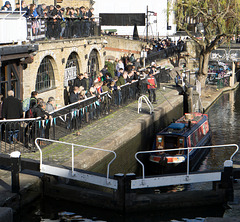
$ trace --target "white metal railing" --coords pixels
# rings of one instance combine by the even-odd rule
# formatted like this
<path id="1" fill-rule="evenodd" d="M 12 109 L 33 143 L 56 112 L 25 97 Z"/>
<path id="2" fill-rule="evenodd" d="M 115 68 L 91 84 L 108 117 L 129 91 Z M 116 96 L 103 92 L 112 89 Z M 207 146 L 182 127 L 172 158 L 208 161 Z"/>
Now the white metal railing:
<path id="1" fill-rule="evenodd" d="M 155 111 L 154 110 L 152 103 L 151 103 L 146 95 L 142 95 L 144 96 L 139 97 L 138 102 L 138 113 L 141 111 L 142 107 L 142 100 L 144 99 L 150 110 L 150 114 L 151 114 Z"/>
<path id="2" fill-rule="evenodd" d="M 24 15 L 24 14 L 20 12 L 2 11 L 0 13 L 0 44 L 6 44 L 8 43 L 25 41 L 27 40 L 27 31 L 26 18 L 22 16 Z"/>
<path id="3" fill-rule="evenodd" d="M 238 151 L 239 150 L 239 146 L 235 144 L 228 144 L 226 145 L 205 146 L 197 147 L 180 148 L 176 149 L 160 150 L 143 151 L 137 152 L 135 155 L 135 159 L 141 164 L 142 168 L 142 179 L 137 179 L 139 180 L 132 181 L 132 189 L 142 188 L 146 188 L 150 186 L 148 182 L 147 183 L 148 179 L 152 185 L 153 186 L 164 186 L 178 184 L 181 182 L 181 184 L 185 184 L 189 183 L 200 182 L 215 181 L 219 180 L 220 173 L 208 173 L 209 175 L 211 174 L 211 178 L 207 180 L 203 177 L 199 176 L 202 175 L 207 176 L 207 173 L 199 173 L 197 175 L 197 179 L 191 180 L 192 173 L 190 176 L 189 171 L 190 171 L 189 166 L 189 156 L 190 150 L 195 149 L 204 149 L 215 148 L 232 147 L 236 147 L 236 148 L 235 152 L 231 155 L 230 160 L 225 160 L 224 165 L 228 166 L 232 166 L 232 160 L 235 155 Z M 171 177 L 170 176 L 166 177 L 162 177 L 156 178 L 158 177 L 147 179 L 145 177 L 145 167 L 143 163 L 139 160 L 137 156 L 140 154 L 144 154 L 157 153 L 173 151 L 179 151 L 181 150 L 187 150 L 187 170 L 186 175 L 180 176 L 172 176 L 173 179 L 172 179 L 168 184 L 167 179 Z M 173 181 L 172 180 L 176 180 L 175 182 Z"/>
<path id="4" fill-rule="evenodd" d="M 38 148 L 40 155 L 40 172 L 48 174 L 62 177 L 80 181 L 90 183 L 97 185 L 108 187 L 113 189 L 117 189 L 118 185 L 117 180 L 111 179 L 109 177 L 110 166 L 112 162 L 116 159 L 116 154 L 114 151 L 101 149 L 99 148 L 81 145 L 65 142 L 54 140 L 42 138 L 36 138 L 35 143 L 37 148 Z M 113 153 L 114 156 L 112 160 L 108 163 L 107 168 L 107 176 L 106 178 L 101 176 L 94 175 L 81 172 L 75 171 L 74 164 L 74 151 L 75 147 L 79 147 L 94 150 L 102 151 L 104 152 Z M 42 151 L 38 144 L 38 141 L 43 141 L 62 144 L 69 145 L 72 147 L 72 157 L 71 170 L 65 169 L 58 167 L 54 167 L 49 165 L 43 164 L 43 162 Z"/>

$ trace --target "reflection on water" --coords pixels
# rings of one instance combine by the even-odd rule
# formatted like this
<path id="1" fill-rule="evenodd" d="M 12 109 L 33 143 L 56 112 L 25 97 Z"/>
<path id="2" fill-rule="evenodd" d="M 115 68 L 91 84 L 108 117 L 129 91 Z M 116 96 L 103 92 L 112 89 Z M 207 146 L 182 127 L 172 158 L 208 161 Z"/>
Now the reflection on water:
<path id="1" fill-rule="evenodd" d="M 212 132 L 212 145 L 236 144 L 239 145 L 240 141 L 239 132 L 240 134 L 240 88 L 236 89 L 238 90 L 228 92 L 223 94 L 212 106 L 207 112 L 209 116 L 210 125 Z M 224 162 L 225 160 L 229 159 L 235 150 L 236 148 L 226 147 L 224 148 L 212 148 L 200 167 L 198 171 L 212 170 L 210 171 L 219 170 L 223 170 Z M 211 183 L 205 183 L 203 184 L 192 184 L 190 189 L 211 189 Z"/>
<path id="2" fill-rule="evenodd" d="M 226 93 L 222 95 L 208 111 L 211 129 L 212 131 L 212 144 L 215 145 L 231 144 L 235 144 L 239 145 L 240 141 L 239 132 L 240 134 L 240 87 L 237 90 Z M 205 168 L 212 170 L 222 169 L 224 161 L 231 156 L 235 149 L 225 147 L 227 148 L 214 148 L 210 151 Z"/>

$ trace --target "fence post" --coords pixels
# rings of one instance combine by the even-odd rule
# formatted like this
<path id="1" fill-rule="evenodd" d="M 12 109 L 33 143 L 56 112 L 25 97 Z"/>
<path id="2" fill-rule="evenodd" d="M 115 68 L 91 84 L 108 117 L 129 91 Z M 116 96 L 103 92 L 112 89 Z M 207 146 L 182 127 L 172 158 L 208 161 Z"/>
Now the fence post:
<path id="1" fill-rule="evenodd" d="M 224 172 L 222 173 L 221 180 L 221 184 L 223 189 L 225 189 L 225 196 L 227 201 L 233 201 L 234 199 L 233 181 L 233 162 L 230 160 L 226 160 L 224 163 Z"/>
<path id="2" fill-rule="evenodd" d="M 126 173 L 125 180 L 125 209 L 126 211 L 128 207 L 134 207 L 135 204 L 134 203 L 136 195 L 135 190 L 134 192 L 131 188 L 131 180 L 136 179 L 136 174 L 132 173 L 128 173 L 127 175 Z"/>
<path id="3" fill-rule="evenodd" d="M 116 205 L 116 209 L 123 211 L 125 210 L 125 175 L 121 173 L 119 173 L 114 175 L 114 180 L 115 178 L 118 182 L 118 189 L 114 191 L 113 195 L 113 199 Z"/>
<path id="4" fill-rule="evenodd" d="M 10 154 L 11 162 L 11 171 L 12 187 L 12 193 L 18 193 L 20 189 L 19 176 L 19 174 L 21 166 L 21 158 L 20 160 L 21 155 L 19 151 L 15 151 Z"/>

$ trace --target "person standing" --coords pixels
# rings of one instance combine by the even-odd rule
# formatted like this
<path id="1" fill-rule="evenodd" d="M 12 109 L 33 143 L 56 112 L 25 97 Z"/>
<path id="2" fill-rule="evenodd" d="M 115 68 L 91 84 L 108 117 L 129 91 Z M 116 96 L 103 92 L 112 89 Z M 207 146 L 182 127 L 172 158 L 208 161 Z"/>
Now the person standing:
<path id="1" fill-rule="evenodd" d="M 49 113 L 53 112 L 55 109 L 55 101 L 54 97 L 50 97 L 49 96 L 48 101 L 46 104 L 46 109 L 45 110 Z"/>
<path id="2" fill-rule="evenodd" d="M 3 120 L 10 119 L 18 119 L 23 118 L 23 113 L 22 104 L 20 100 L 14 97 L 14 92 L 11 90 L 9 90 L 8 93 L 8 97 L 3 100 L 2 109 L 2 114 Z M 5 134 L 6 132 L 6 137 L 11 144 L 17 141 L 18 135 L 19 130 L 20 126 L 18 122 L 10 122 L 8 125 L 6 122 L 6 128 Z"/>
<path id="3" fill-rule="evenodd" d="M 79 87 L 78 86 L 74 86 L 74 90 L 73 91 L 70 95 L 70 104 L 73 103 L 80 101 L 79 100 Z"/>
<path id="4" fill-rule="evenodd" d="M 1 7 L 1 10 L 4 11 L 12 11 L 12 9 L 10 1 L 6 1 L 4 5 L 4 6 Z"/>
<path id="5" fill-rule="evenodd" d="M 146 79 L 147 86 L 149 95 L 149 101 L 154 103 L 155 105 L 156 103 L 156 97 L 155 90 L 157 86 L 157 83 L 155 78 L 152 73 L 149 73 L 148 77 Z"/>
<path id="6" fill-rule="evenodd" d="M 14 92 L 11 90 L 9 90 L 8 93 L 8 97 L 3 100 L 2 111 L 2 115 L 3 119 L 19 119 L 23 117 L 23 113 L 21 101 L 18 99 L 14 97 Z"/>

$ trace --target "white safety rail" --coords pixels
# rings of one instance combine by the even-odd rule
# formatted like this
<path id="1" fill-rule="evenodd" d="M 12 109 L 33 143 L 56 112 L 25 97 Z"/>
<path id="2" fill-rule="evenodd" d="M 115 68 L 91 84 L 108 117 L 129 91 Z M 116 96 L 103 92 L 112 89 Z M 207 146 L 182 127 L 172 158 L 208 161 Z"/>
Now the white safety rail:
<path id="1" fill-rule="evenodd" d="M 113 189 L 117 189 L 118 188 L 118 184 L 117 180 L 111 179 L 109 177 L 109 171 L 111 163 L 116 159 L 116 154 L 115 152 L 110 150 L 106 150 L 98 148 L 86 146 L 70 143 L 47 139 L 42 138 L 38 138 L 34 141 L 40 153 L 40 172 L 47 174 L 66 178 L 79 181 L 93 184 L 106 187 Z M 111 153 L 113 153 L 114 157 L 113 158 L 108 164 L 107 169 L 107 177 L 100 176 L 86 173 L 82 172 L 75 171 L 74 164 L 74 151 L 75 147 L 79 147 L 84 148 L 101 151 Z M 43 163 L 42 151 L 38 144 L 38 141 L 45 141 L 55 143 L 63 144 L 72 146 L 72 165 L 71 169 L 67 169 L 59 167 L 52 166 L 44 164 Z"/>
<path id="2" fill-rule="evenodd" d="M 27 27 L 26 18 L 22 15 L 24 15 L 24 13 L 18 12 L 5 11 L 1 11 L 0 14 L 0 44 L 4 44 L 16 42 L 26 41 L 27 39 Z"/>
<path id="3" fill-rule="evenodd" d="M 139 97 L 138 102 L 138 114 L 142 109 L 142 100 L 144 99 L 150 110 L 150 114 L 152 114 L 154 112 L 154 108 L 152 104 L 149 100 L 147 96 L 145 95 L 141 95 L 143 96 Z"/>
<path id="4" fill-rule="evenodd" d="M 224 163 L 225 168 L 226 167 L 231 167 L 233 164 L 232 160 L 234 156 L 238 151 L 239 149 L 238 145 L 234 144 L 229 144 L 225 145 L 207 146 L 195 147 L 183 148 L 173 149 L 163 150 L 141 151 L 136 153 L 135 156 L 136 160 L 141 164 L 142 168 L 142 178 L 140 179 L 136 179 L 131 181 L 131 189 L 137 189 L 144 188 L 157 187 L 174 185 L 185 184 L 195 183 L 206 182 L 220 181 L 221 179 L 221 172 L 215 172 L 203 173 L 199 172 L 195 173 L 189 173 L 189 154 L 190 150 L 195 149 L 204 149 L 215 148 L 232 147 L 236 147 L 235 151 L 230 158 L 230 160 L 226 160 Z M 149 178 L 145 178 L 145 168 L 143 163 L 139 160 L 137 156 L 140 154 L 144 154 L 157 153 L 172 151 L 179 151 L 181 150 L 187 150 L 187 170 L 186 174 L 181 175 L 165 176 L 153 177 Z"/>

